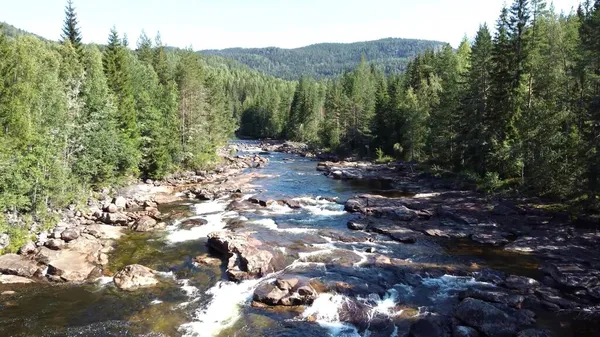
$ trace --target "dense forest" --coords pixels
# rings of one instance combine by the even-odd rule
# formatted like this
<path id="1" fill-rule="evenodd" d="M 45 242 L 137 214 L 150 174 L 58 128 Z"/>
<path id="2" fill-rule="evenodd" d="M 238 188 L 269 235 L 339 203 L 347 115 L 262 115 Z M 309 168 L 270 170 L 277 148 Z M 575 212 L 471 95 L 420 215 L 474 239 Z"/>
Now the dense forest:
<path id="1" fill-rule="evenodd" d="M 388 74 L 404 71 L 410 59 L 427 50 L 441 48 L 445 43 L 434 41 L 393 38 L 388 38 L 375 41 L 359 42 L 346 44 L 340 43 L 322 43 L 294 49 L 285 49 L 272 47 L 268 48 L 233 48 L 221 50 L 207 50 L 201 51 L 202 54 L 222 56 L 235 60 L 263 73 L 289 80 L 297 80 L 302 76 L 307 76 L 317 79 L 337 77 L 346 71 L 354 69 L 361 62 L 361 54 L 370 62 L 382 69 Z"/>
<path id="2" fill-rule="evenodd" d="M 600 0 L 583 3 L 576 12 L 560 16 L 542 0 L 516 0 L 502 11 L 494 29 L 482 24 L 473 41 L 464 40 L 457 49 L 435 44 L 406 63 L 406 72 L 392 72 L 376 62 L 377 54 L 340 52 L 346 58 L 359 57 L 358 66 L 332 78 L 314 79 L 319 61 L 297 57 L 299 64 L 311 64 L 297 81 L 287 81 L 257 71 L 235 61 L 216 56 L 166 47 L 158 34 L 153 40 L 143 32 L 134 46 L 113 27 L 105 45 L 83 45 L 74 7 L 68 3 L 61 42 L 47 41 L 9 26 L 0 28 L 0 210 L 7 219 L 25 214 L 31 221 L 8 227 L 0 218 L 0 233 L 8 232 L 12 236 L 26 235 L 32 222 L 51 223 L 51 210 L 84 201 L 91 191 L 136 177 L 156 179 L 182 169 L 199 170 L 217 163 L 216 152 L 238 129 L 240 134 L 260 138 L 279 138 L 306 142 L 337 153 L 371 157 L 381 161 L 396 159 L 428 163 L 434 172 L 455 172 L 476 182 L 486 191 L 505 189 L 527 194 L 599 203 L 600 178 Z M 428 45 L 416 44 L 395 60 L 400 62 Z M 323 78 L 346 68 L 333 60 Z M 334 49 L 321 48 L 312 55 L 338 55 Z M 299 74 L 297 69 L 282 77 L 292 78 Z"/>
<path id="3" fill-rule="evenodd" d="M 362 62 L 357 68 L 337 78 L 318 82 L 305 77 L 301 78 L 295 92 L 289 114 L 276 118 L 289 121 L 278 135 L 286 138 L 314 143 L 339 152 L 375 156 L 382 160 L 393 157 L 410 161 L 429 162 L 435 170 L 458 172 L 477 181 L 484 190 L 508 189 L 533 195 L 585 199 L 597 204 L 600 187 L 600 1 L 583 3 L 575 13 L 559 15 L 542 0 L 516 0 L 508 7 L 503 9 L 494 29 L 482 24 L 473 42 L 464 40 L 455 51 L 449 46 L 423 53 L 410 62 L 404 74 L 386 75 L 379 67 Z M 271 120 L 265 120 L 266 124 L 241 129 L 256 136 L 277 136 L 269 132 L 260 134 L 261 127 L 272 131 Z M 261 120 L 262 114 L 243 115 L 243 121 Z"/>
<path id="4" fill-rule="evenodd" d="M 4 217 L 0 219 L 0 231 L 14 237 L 25 236 L 33 222 L 52 224 L 53 210 L 74 203 L 84 202 L 92 190 L 116 185 L 135 177 L 156 179 L 181 169 L 199 170 L 216 164 L 216 150 L 232 137 L 243 110 L 264 108 L 281 115 L 289 108 L 294 90 L 294 83 L 266 76 L 241 65 L 212 56 L 201 56 L 194 51 L 166 48 L 158 35 L 153 39 L 142 33 L 135 46 L 130 46 L 126 36 L 120 36 L 115 28 L 110 31 L 106 45 L 84 45 L 73 3 L 68 2 L 61 42 L 47 41 L 11 26 L 3 26 L 0 30 L 0 144 L 0 209 Z"/>

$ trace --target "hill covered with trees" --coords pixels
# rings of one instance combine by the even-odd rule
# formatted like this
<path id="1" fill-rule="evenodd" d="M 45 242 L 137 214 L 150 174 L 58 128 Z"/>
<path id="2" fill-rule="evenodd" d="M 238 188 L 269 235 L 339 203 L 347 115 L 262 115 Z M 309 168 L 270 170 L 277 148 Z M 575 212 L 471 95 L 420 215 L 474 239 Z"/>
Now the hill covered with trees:
<path id="1" fill-rule="evenodd" d="M 285 49 L 272 47 L 268 48 L 253 48 L 249 49 L 235 48 L 220 50 L 204 50 L 199 52 L 203 54 L 223 56 L 235 60 L 263 73 L 289 80 L 297 80 L 303 75 L 318 79 L 335 77 L 355 68 L 360 62 L 363 54 L 367 61 L 373 63 L 388 73 L 401 72 L 405 70 L 409 60 L 429 49 L 437 50 L 443 46 L 444 42 L 410 39 L 388 38 L 379 40 L 344 44 L 345 43 L 322 43 L 294 49 Z"/>
<path id="2" fill-rule="evenodd" d="M 576 13 L 559 15 L 542 0 L 515 0 L 511 6 L 503 9 L 494 30 L 483 24 L 472 42 L 465 40 L 456 51 L 448 46 L 422 53 L 409 63 L 404 74 L 387 75 L 375 65 L 362 61 L 357 68 L 338 78 L 318 81 L 302 76 L 295 91 L 289 113 L 283 117 L 287 122 L 279 135 L 284 138 L 315 143 L 335 151 L 368 155 L 385 159 L 386 155 L 409 161 L 429 162 L 440 172 L 451 170 L 473 178 L 482 189 L 490 191 L 507 188 L 522 193 L 585 200 L 598 207 L 600 202 L 600 0 L 582 4 Z M 261 114 L 247 113 L 242 120 L 259 121 Z"/>

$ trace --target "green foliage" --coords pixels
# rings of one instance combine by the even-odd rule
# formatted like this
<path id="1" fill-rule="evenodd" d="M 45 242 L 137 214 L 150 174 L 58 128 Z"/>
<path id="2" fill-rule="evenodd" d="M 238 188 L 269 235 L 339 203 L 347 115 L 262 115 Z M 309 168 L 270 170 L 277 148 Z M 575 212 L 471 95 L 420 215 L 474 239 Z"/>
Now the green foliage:
<path id="1" fill-rule="evenodd" d="M 249 49 L 235 48 L 220 50 L 206 50 L 199 52 L 203 54 L 222 56 L 235 60 L 263 73 L 289 80 L 298 80 L 303 76 L 319 79 L 332 78 L 340 75 L 347 71 L 356 67 L 360 64 L 362 55 L 389 74 L 404 71 L 410 59 L 428 49 L 436 49 L 445 43 L 434 41 L 388 38 L 381 40 L 346 44 L 334 43 L 317 44 L 295 49 L 284 49 L 271 47 L 267 48 L 253 48 Z"/>
<path id="2" fill-rule="evenodd" d="M 377 148 L 376 151 L 376 162 L 381 164 L 382 163 L 388 163 L 394 161 L 394 158 L 385 154 L 381 148 Z"/>

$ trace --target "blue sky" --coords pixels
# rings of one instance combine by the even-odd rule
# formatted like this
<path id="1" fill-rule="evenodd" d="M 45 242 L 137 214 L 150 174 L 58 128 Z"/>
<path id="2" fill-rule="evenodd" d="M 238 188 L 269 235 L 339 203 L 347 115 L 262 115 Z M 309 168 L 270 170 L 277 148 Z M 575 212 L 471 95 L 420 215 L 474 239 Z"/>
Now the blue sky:
<path id="1" fill-rule="evenodd" d="M 111 26 L 115 25 L 120 33 L 127 33 L 130 43 L 134 44 L 143 28 L 150 37 L 160 30 L 163 42 L 171 46 L 184 47 L 191 46 L 195 49 L 218 49 L 230 47 L 261 47 L 272 46 L 291 48 L 322 42 L 355 42 L 390 37 L 415 38 L 446 41 L 456 46 L 464 35 L 473 37 L 480 23 L 486 22 L 493 26 L 505 0 L 279 0 L 74 0 L 85 42 L 105 43 Z M 4 2 L 0 11 L 0 20 L 50 39 L 59 39 L 66 0 L 0 0 Z M 578 5 L 579 0 L 553 0 L 557 11 L 569 11 Z"/>

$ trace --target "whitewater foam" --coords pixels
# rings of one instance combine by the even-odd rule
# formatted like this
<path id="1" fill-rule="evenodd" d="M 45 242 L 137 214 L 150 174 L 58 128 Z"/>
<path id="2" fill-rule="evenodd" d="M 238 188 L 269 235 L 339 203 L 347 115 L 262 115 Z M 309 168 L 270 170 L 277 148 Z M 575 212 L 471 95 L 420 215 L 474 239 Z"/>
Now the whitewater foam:
<path id="1" fill-rule="evenodd" d="M 249 280 L 237 283 L 226 281 L 221 281 L 205 293 L 212 296 L 212 298 L 206 307 L 195 312 L 195 321 L 184 324 L 179 329 L 187 336 L 214 336 L 222 330 L 233 325 L 240 317 L 240 307 L 248 301 L 252 296 L 254 289 L 261 280 Z"/>

